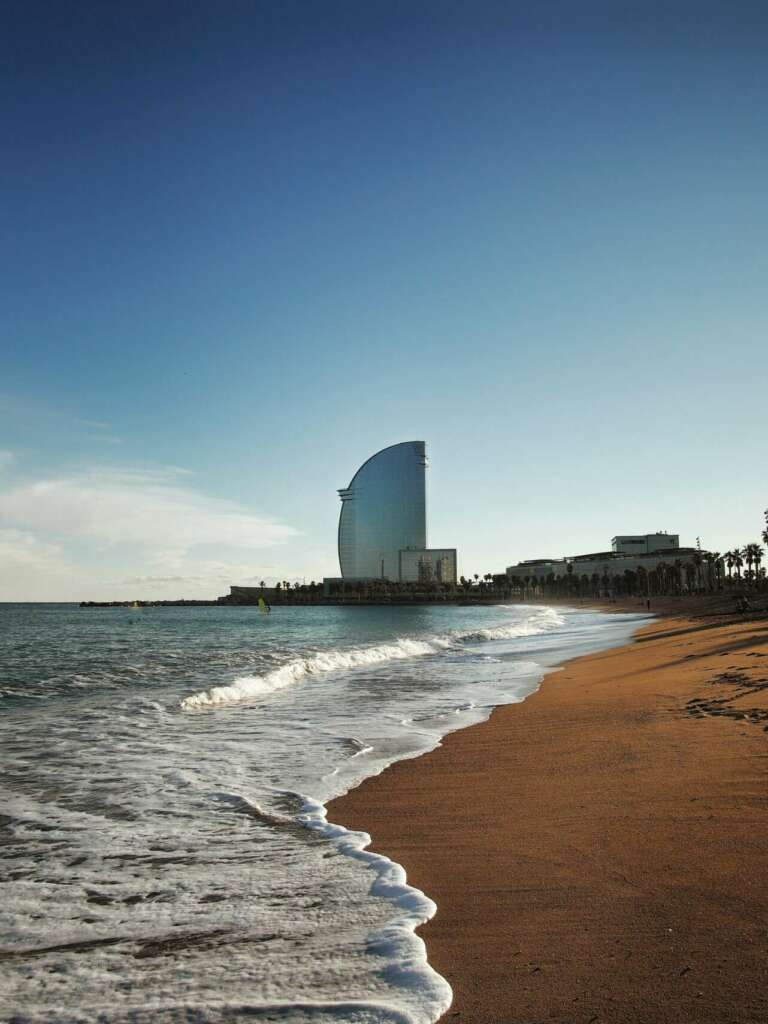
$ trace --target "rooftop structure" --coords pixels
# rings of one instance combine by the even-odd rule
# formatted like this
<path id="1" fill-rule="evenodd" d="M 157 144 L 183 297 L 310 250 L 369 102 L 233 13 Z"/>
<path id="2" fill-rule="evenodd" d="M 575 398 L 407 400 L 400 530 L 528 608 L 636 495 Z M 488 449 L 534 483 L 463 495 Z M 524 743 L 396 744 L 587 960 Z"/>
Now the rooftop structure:
<path id="1" fill-rule="evenodd" d="M 641 535 L 617 535 L 612 540 L 612 551 L 619 554 L 653 554 L 654 552 L 679 548 L 679 535 L 669 534 L 665 531 L 651 534 Z"/>

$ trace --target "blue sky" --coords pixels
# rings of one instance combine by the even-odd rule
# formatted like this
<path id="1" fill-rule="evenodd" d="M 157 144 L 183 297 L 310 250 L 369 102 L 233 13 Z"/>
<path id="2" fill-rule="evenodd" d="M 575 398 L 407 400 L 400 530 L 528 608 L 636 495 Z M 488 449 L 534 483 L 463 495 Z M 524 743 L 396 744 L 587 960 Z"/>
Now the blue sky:
<path id="1" fill-rule="evenodd" d="M 213 596 L 250 579 L 313 579 L 336 572 L 337 492 L 370 453 L 399 440 L 428 442 L 430 543 L 457 547 L 463 573 L 497 571 L 520 558 L 604 549 L 614 533 L 666 529 L 719 550 L 758 539 L 765 506 L 768 249 L 768 12 L 759 4 L 186 3 L 151 4 L 9 4 L 2 43 L 4 151 L 2 173 L 2 370 L 0 374 L 0 599 Z"/>

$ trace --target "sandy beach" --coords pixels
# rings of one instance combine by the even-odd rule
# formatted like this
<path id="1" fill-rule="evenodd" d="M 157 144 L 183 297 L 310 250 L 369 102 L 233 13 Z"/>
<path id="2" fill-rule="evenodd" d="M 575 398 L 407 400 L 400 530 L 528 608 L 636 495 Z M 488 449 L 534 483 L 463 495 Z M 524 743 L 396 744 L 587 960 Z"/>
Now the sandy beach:
<path id="1" fill-rule="evenodd" d="M 448 736 L 441 747 L 418 760 L 399 762 L 330 806 L 329 819 L 372 834 L 372 848 L 405 865 L 410 882 L 435 899 L 439 913 L 421 930 L 431 963 L 453 985 L 454 1001 L 445 1021 L 593 1024 L 600 1022 L 731 1024 L 768 1021 L 768 995 L 765 984 L 768 937 L 768 620 L 664 618 L 641 630 L 634 644 L 572 661 L 546 677 L 539 691 L 522 703 L 497 709 L 487 722 Z"/>

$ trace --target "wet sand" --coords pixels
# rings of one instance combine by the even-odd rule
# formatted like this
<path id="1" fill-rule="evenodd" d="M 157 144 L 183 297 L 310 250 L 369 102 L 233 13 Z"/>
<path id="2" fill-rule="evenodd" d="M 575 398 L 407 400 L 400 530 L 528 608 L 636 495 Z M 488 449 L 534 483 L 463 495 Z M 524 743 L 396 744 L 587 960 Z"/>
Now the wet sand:
<path id="1" fill-rule="evenodd" d="M 641 631 L 633 645 L 574 660 L 546 677 L 539 692 L 522 703 L 495 710 L 489 721 L 448 736 L 441 748 L 416 760 L 400 762 L 331 805 L 329 819 L 372 834 L 372 848 L 405 865 L 410 881 L 438 903 L 438 915 L 421 929 L 432 965 L 452 983 L 455 1001 L 443 1021 L 661 1024 L 684 1021 L 699 1024 L 765 1024 L 768 1012 L 768 622 L 706 622 L 679 618 L 661 620 Z"/>

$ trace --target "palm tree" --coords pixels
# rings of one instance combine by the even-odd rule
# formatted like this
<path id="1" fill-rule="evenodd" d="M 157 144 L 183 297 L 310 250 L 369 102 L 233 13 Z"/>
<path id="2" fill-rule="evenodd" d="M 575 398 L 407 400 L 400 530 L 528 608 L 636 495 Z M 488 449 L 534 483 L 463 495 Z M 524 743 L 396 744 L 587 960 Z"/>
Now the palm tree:
<path id="1" fill-rule="evenodd" d="M 682 590 L 683 562 L 679 559 L 676 559 L 673 564 L 673 578 L 675 582 L 676 589 L 679 594 Z M 689 580 L 686 572 L 686 577 L 688 581 L 687 585 L 689 590 L 691 589 Z"/>
<path id="2" fill-rule="evenodd" d="M 720 552 L 710 552 L 714 569 L 715 582 L 717 589 L 720 589 L 721 584 L 722 562 L 722 556 Z"/>
<path id="3" fill-rule="evenodd" d="M 703 560 L 701 550 L 696 550 L 693 554 L 691 559 L 692 563 L 695 567 L 697 580 L 697 585 L 700 590 L 701 588 L 701 569 Z"/>
<path id="4" fill-rule="evenodd" d="M 768 546 L 768 509 L 766 509 L 764 515 L 766 526 L 762 533 L 762 541 Z"/>
<path id="5" fill-rule="evenodd" d="M 753 554 L 755 566 L 756 585 L 759 585 L 760 571 L 760 567 L 763 556 L 763 550 L 762 545 L 756 544 L 752 546 L 754 549 Z"/>
<path id="6" fill-rule="evenodd" d="M 760 544 L 754 543 L 749 543 L 744 548 L 742 553 L 747 563 L 749 576 L 750 578 L 757 577 L 757 570 L 762 559 L 763 550 Z M 752 565 L 756 565 L 756 569 L 753 574 Z"/>
<path id="7" fill-rule="evenodd" d="M 747 565 L 747 576 L 750 580 L 752 577 L 752 567 L 754 559 L 753 556 L 753 544 L 747 544 L 742 548 L 740 553 Z"/>
<path id="8" fill-rule="evenodd" d="M 649 590 L 649 580 L 648 573 L 644 566 L 638 566 L 636 571 L 638 587 L 638 593 L 644 596 L 648 594 Z"/>
<path id="9" fill-rule="evenodd" d="M 733 573 L 734 553 L 731 551 L 726 551 L 725 556 L 725 563 L 728 567 L 728 578 L 730 581 L 733 577 Z"/>
<path id="10" fill-rule="evenodd" d="M 742 552 L 737 548 L 733 550 L 734 561 L 734 565 L 736 569 L 737 578 L 741 579 L 741 569 L 744 563 L 742 556 Z"/>
<path id="11" fill-rule="evenodd" d="M 709 590 L 714 589 L 713 584 L 714 579 L 715 584 L 719 585 L 720 560 L 721 556 L 719 552 L 707 552 L 702 556 L 707 565 L 707 585 Z"/>
<path id="12" fill-rule="evenodd" d="M 652 592 L 656 594 L 660 593 L 660 580 L 658 567 L 649 571 L 647 575 L 648 579 L 648 596 L 650 596 Z"/>
<path id="13" fill-rule="evenodd" d="M 659 593 L 666 593 L 667 585 L 667 577 L 669 566 L 664 561 L 660 561 L 656 568 L 656 572 L 659 583 Z"/>
<path id="14" fill-rule="evenodd" d="M 687 586 L 689 592 L 693 590 L 693 585 L 696 575 L 696 565 L 692 562 L 685 563 L 685 571 Z"/>

